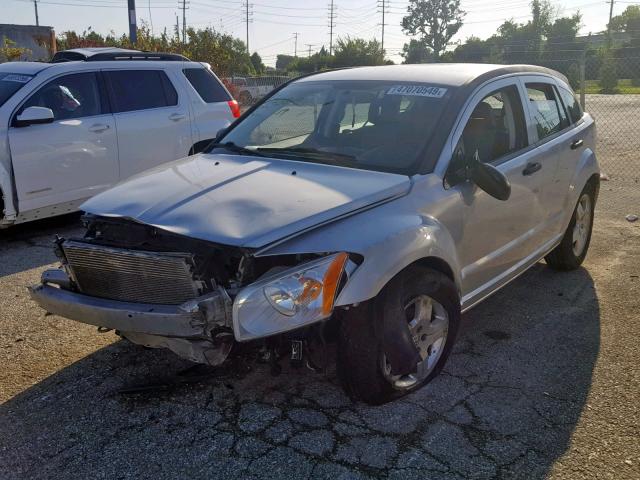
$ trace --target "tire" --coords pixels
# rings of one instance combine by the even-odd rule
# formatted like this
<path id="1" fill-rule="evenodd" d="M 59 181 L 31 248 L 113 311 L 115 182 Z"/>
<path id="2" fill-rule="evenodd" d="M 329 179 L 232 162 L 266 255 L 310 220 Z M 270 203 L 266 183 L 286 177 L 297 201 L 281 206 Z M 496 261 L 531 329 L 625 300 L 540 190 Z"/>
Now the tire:
<path id="1" fill-rule="evenodd" d="M 459 327 L 461 315 L 459 297 L 454 283 L 446 275 L 434 270 L 418 266 L 410 266 L 391 280 L 375 299 L 345 312 L 340 319 L 338 338 L 337 365 L 339 377 L 346 391 L 351 398 L 375 405 L 386 403 L 418 389 L 430 382 L 442 369 L 452 349 Z M 399 379 L 393 378 L 387 365 L 382 339 L 385 323 L 398 312 L 406 317 L 408 312 L 407 308 L 413 308 L 416 313 L 419 307 L 413 301 L 429 297 L 433 302 L 433 309 L 429 314 L 429 325 L 436 325 L 439 317 L 438 311 L 446 312 L 448 319 L 448 326 L 443 339 L 437 347 L 437 351 L 432 349 L 436 344 L 426 347 L 431 351 L 427 355 L 428 360 L 437 353 L 438 358 L 433 358 L 434 364 L 426 371 L 422 370 L 423 376 L 415 374 L 414 383 L 405 381 L 412 375 L 405 376 Z M 412 333 L 412 337 L 417 347 L 419 340 Z M 423 360 L 422 365 L 428 365 L 427 360 Z M 417 315 L 413 313 L 407 316 Z"/>
<path id="2" fill-rule="evenodd" d="M 552 250 L 545 258 L 546 264 L 554 270 L 563 271 L 568 271 L 576 269 L 583 263 L 589 248 L 592 233 L 596 193 L 595 186 L 590 182 L 581 193 L 566 231 L 559 245 Z M 583 217 L 586 214 L 588 218 Z"/>

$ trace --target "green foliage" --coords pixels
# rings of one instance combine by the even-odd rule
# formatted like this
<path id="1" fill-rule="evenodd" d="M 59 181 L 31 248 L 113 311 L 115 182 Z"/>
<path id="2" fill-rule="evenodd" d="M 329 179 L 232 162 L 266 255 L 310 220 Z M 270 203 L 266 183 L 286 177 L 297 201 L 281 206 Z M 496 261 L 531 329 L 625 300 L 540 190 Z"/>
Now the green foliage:
<path id="1" fill-rule="evenodd" d="M 640 5 L 629 5 L 623 13 L 612 18 L 610 25 L 611 30 L 614 32 L 626 32 L 630 34 L 632 38 L 636 39 L 640 38 Z"/>
<path id="2" fill-rule="evenodd" d="M 613 94 L 618 92 L 618 77 L 617 73 L 616 62 L 609 53 L 606 53 L 600 68 L 599 77 L 599 84 L 601 88 L 601 93 L 608 94 Z"/>
<path id="3" fill-rule="evenodd" d="M 257 52 L 255 52 L 251 55 L 250 59 L 251 63 L 256 74 L 260 74 L 264 73 L 265 69 L 265 65 L 264 65 L 260 56 Z"/>
<path id="4" fill-rule="evenodd" d="M 572 63 L 566 71 L 566 75 L 570 85 L 576 91 L 580 86 L 580 66 L 576 63 Z"/>
<path id="5" fill-rule="evenodd" d="M 411 39 L 409 43 L 405 43 L 402 51 L 400 55 L 403 57 L 403 64 L 416 64 L 429 63 L 434 61 L 434 56 L 430 49 L 420 40 Z"/>
<path id="6" fill-rule="evenodd" d="M 250 57 L 246 52 L 246 46 L 244 42 L 230 35 L 220 33 L 211 28 L 201 29 L 188 28 L 186 34 L 188 43 L 184 44 L 174 34 L 168 35 L 166 30 L 159 36 L 153 36 L 144 22 L 138 29 L 136 45 L 132 45 L 126 35 L 116 38 L 113 33 L 103 36 L 89 29 L 79 34 L 74 31 L 63 32 L 57 39 L 57 46 L 58 50 L 74 48 L 110 46 L 124 48 L 134 48 L 147 51 L 158 51 L 182 54 L 193 60 L 209 63 L 214 71 L 220 75 L 228 75 L 232 74 L 243 75 L 254 74 L 256 69 Z M 262 65 L 261 58 L 258 66 Z"/>
<path id="7" fill-rule="evenodd" d="M 277 69 L 285 63 L 287 71 L 294 72 L 306 73 L 333 68 L 337 68 L 351 66 L 364 66 L 381 65 L 385 64 L 384 55 L 380 43 L 376 40 L 368 40 L 348 37 L 338 38 L 334 50 L 334 54 L 330 56 L 324 47 L 318 52 L 308 57 L 297 57 L 290 60 L 284 56 L 278 56 L 283 57 L 280 64 L 276 63 Z"/>
<path id="8" fill-rule="evenodd" d="M 276 65 L 276 70 L 286 70 L 291 63 L 296 59 L 296 57 L 291 55 L 278 54 L 277 56 Z"/>
<path id="9" fill-rule="evenodd" d="M 7 62 L 17 61 L 21 60 L 31 54 L 31 50 L 27 48 L 17 47 L 15 42 L 5 37 L 4 37 L 2 46 L 0 46 L 0 63 Z"/>
<path id="10" fill-rule="evenodd" d="M 369 41 L 359 38 L 352 38 L 348 36 L 344 38 L 338 38 L 334 51 L 334 55 L 331 64 L 335 68 L 351 66 L 363 66 L 384 65 L 384 53 L 379 42 L 374 39 Z"/>
<path id="11" fill-rule="evenodd" d="M 465 12 L 461 9 L 460 0 L 410 0 L 407 9 L 408 15 L 403 18 L 401 24 L 404 31 L 411 35 L 419 35 L 421 41 L 432 50 L 434 56 L 437 60 L 445 50 L 453 36 L 462 28 Z"/>

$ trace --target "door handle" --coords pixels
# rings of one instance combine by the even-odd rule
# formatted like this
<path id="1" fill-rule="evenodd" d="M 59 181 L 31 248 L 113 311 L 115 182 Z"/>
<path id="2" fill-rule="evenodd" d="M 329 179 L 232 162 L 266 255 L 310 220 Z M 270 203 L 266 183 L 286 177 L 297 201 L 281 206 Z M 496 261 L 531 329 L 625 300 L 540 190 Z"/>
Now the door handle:
<path id="1" fill-rule="evenodd" d="M 170 121 L 171 120 L 174 121 L 178 121 L 183 120 L 186 116 L 186 115 L 179 113 L 174 113 L 169 116 Z"/>
<path id="2" fill-rule="evenodd" d="M 578 140 L 573 141 L 570 146 L 571 149 L 574 150 L 580 148 L 583 144 L 584 143 L 582 139 L 578 139 Z"/>
<path id="3" fill-rule="evenodd" d="M 527 164 L 525 168 L 522 172 L 522 175 L 527 176 L 531 175 L 540 170 L 542 167 L 541 163 L 537 162 L 532 162 Z"/>
<path id="4" fill-rule="evenodd" d="M 103 124 L 95 124 L 91 126 L 87 129 L 91 132 L 99 133 L 103 131 L 107 130 L 110 128 L 109 125 Z"/>

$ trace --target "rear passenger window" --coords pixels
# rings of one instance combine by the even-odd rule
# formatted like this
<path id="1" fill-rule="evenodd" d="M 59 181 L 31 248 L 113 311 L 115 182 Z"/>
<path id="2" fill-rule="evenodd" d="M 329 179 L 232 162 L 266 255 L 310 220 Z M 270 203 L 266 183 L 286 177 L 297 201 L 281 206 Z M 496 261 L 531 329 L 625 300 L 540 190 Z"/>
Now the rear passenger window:
<path id="1" fill-rule="evenodd" d="M 495 91 L 484 98 L 476 105 L 464 129 L 458 148 L 462 148 L 466 157 L 471 158 L 477 154 L 480 161 L 490 163 L 519 150 L 527 145 L 526 129 L 522 104 L 516 86 L 508 86 L 508 87 Z"/>
<path id="2" fill-rule="evenodd" d="M 208 103 L 225 102 L 231 100 L 229 95 L 224 88 L 218 81 L 211 72 L 203 68 L 189 68 L 182 71 L 190 83 L 204 102 Z"/>
<path id="3" fill-rule="evenodd" d="M 110 87 L 110 94 L 114 113 L 142 110 L 177 105 L 178 98 L 175 89 L 163 71 L 149 70 L 124 70 L 120 71 L 110 71 L 104 72 Z"/>
<path id="4" fill-rule="evenodd" d="M 540 84 L 526 84 L 531 114 L 538 133 L 538 139 L 541 140 L 558 132 L 568 126 L 567 118 L 551 84 L 540 83 Z"/>
<path id="5" fill-rule="evenodd" d="M 571 118 L 571 122 L 574 123 L 578 122 L 582 118 L 583 114 L 582 109 L 576 97 L 573 93 L 566 89 L 561 87 L 559 90 L 562 100 Z"/>

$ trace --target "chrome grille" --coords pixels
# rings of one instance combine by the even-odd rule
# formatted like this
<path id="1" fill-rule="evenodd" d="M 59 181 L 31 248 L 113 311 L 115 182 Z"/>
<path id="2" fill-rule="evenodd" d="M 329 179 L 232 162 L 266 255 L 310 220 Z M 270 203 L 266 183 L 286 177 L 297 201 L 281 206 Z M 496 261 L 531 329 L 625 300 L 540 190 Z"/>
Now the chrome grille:
<path id="1" fill-rule="evenodd" d="M 71 274 L 81 292 L 93 296 L 128 302 L 177 305 L 194 298 L 202 293 L 199 282 L 195 281 L 192 274 L 193 264 L 192 255 L 185 253 L 149 252 L 114 248 L 74 241 L 65 241 L 62 245 Z"/>

